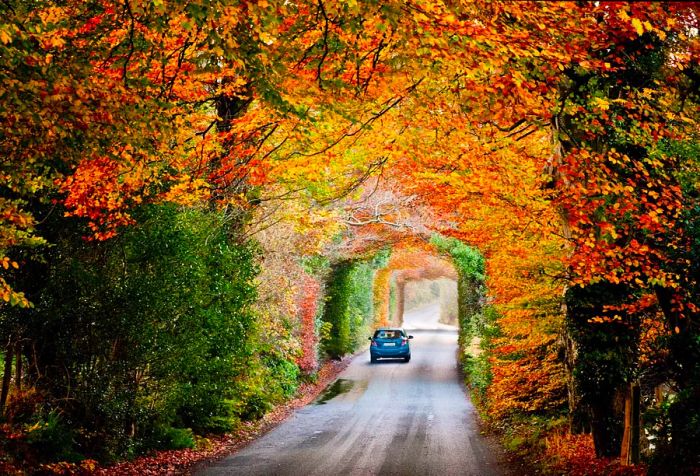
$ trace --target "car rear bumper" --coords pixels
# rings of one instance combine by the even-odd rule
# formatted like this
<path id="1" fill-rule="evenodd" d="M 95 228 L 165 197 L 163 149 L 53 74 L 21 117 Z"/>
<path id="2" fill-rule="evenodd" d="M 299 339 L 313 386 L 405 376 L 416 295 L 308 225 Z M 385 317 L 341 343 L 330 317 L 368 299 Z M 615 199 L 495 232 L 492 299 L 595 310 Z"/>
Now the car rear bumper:
<path id="1" fill-rule="evenodd" d="M 402 357 L 410 356 L 410 348 L 397 348 L 395 349 L 371 349 L 370 352 L 371 357 L 377 358 L 381 358 Z"/>

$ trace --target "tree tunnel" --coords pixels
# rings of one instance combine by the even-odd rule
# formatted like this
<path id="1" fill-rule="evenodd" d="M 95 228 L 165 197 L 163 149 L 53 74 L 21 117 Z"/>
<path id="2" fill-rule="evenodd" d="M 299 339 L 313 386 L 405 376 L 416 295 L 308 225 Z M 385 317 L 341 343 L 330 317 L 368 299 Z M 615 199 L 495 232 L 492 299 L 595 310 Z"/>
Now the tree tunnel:
<path id="1" fill-rule="evenodd" d="M 327 282 L 329 298 L 323 312 L 323 325 L 325 340 L 321 342 L 322 349 L 333 357 L 339 358 L 344 354 L 353 352 L 362 345 L 370 329 L 383 326 L 406 326 L 405 320 L 407 298 L 413 308 L 436 301 L 442 296 L 443 300 L 453 300 L 435 309 L 436 315 L 430 317 L 436 327 L 452 325 L 454 329 L 469 327 L 472 317 L 479 314 L 485 301 L 484 262 L 478 251 L 453 238 L 446 238 L 435 235 L 420 246 L 413 244 L 383 250 L 366 260 L 344 261 L 333 266 Z M 421 289 L 421 283 L 431 283 L 435 285 L 432 291 Z M 452 308 L 451 322 L 440 322 L 441 313 L 446 314 L 443 320 L 450 319 L 448 308 Z M 411 324 L 424 328 L 430 327 L 419 320 Z"/>
<path id="2" fill-rule="evenodd" d="M 146 1 L 108 2 L 11 0 L 0 2 L 4 22 L 0 27 L 0 156 L 0 333 L 4 371 L 0 408 L 4 413 L 34 389 L 47 400 L 30 420 L 11 423 L 22 435 L 56 409 L 74 433 L 90 454 L 126 456 L 187 428 L 227 431 L 290 398 L 302 382 L 318 371 L 322 357 L 340 358 L 357 350 L 372 326 L 401 323 L 409 284 L 425 278 L 455 279 L 461 342 L 478 333 L 489 357 L 466 361 L 476 401 L 485 415 L 510 429 L 535 452 L 546 434 L 568 449 L 584 447 L 590 457 L 619 457 L 629 419 L 622 403 L 638 383 L 649 433 L 660 445 L 646 448 L 651 464 L 675 463 L 690 472 L 700 467 L 700 154 L 698 150 L 700 45 L 698 2 L 328 1 Z"/>

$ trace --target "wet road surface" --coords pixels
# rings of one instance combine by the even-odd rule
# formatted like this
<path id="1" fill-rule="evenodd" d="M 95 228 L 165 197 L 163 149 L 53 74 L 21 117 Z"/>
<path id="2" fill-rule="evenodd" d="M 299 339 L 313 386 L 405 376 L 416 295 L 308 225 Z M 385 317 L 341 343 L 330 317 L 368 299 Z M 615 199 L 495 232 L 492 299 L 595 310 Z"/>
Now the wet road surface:
<path id="1" fill-rule="evenodd" d="M 456 361 L 457 333 L 448 329 L 432 330 L 412 330 L 412 359 L 408 364 L 401 361 L 383 361 L 370 365 L 368 352 L 359 355 L 318 401 L 299 410 L 284 423 L 236 453 L 195 473 L 207 475 L 463 475 L 485 476 L 509 474 L 500 449 L 480 435 L 475 412 L 461 385 Z"/>

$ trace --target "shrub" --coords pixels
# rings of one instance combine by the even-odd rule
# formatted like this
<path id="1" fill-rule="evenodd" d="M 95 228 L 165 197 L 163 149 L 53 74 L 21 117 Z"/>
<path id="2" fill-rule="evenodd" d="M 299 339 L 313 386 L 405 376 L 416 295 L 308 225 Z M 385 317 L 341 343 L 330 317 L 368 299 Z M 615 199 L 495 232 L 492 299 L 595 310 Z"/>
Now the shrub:
<path id="1" fill-rule="evenodd" d="M 196 446 L 195 437 L 191 429 L 185 428 L 162 427 L 155 430 L 154 441 L 152 445 L 154 448 L 166 450 L 169 449 L 176 449 L 193 448 Z"/>
<path id="2" fill-rule="evenodd" d="M 6 406 L 3 412 L 3 417 L 8 423 L 16 424 L 27 423 L 31 421 L 42 408 L 45 401 L 45 397 L 39 393 L 35 387 L 25 387 L 21 389 L 14 388 L 9 394 Z"/>
<path id="3" fill-rule="evenodd" d="M 36 308 L 30 312 L 30 333 L 36 340 L 36 362 L 48 395 L 59 405 L 65 417 L 79 432 L 79 444 L 91 453 L 106 458 L 127 456 L 147 449 L 155 428 L 190 428 L 203 431 L 229 430 L 236 417 L 232 411 L 238 404 L 233 382 L 245 375 L 246 365 L 255 350 L 255 316 L 249 308 L 255 298 L 256 248 L 253 243 L 232 243 L 222 214 L 197 210 L 182 210 L 172 205 L 146 206 L 135 215 L 138 223 L 110 242 L 96 243 L 75 240 L 75 229 L 54 240 L 47 281 L 35 300 Z"/>
<path id="4" fill-rule="evenodd" d="M 77 462 L 81 461 L 85 458 L 74 451 L 74 432 L 64 424 L 61 417 L 57 411 L 51 411 L 44 416 L 39 416 L 33 425 L 28 427 L 26 440 L 33 447 L 43 460 L 58 460 L 72 462 Z"/>

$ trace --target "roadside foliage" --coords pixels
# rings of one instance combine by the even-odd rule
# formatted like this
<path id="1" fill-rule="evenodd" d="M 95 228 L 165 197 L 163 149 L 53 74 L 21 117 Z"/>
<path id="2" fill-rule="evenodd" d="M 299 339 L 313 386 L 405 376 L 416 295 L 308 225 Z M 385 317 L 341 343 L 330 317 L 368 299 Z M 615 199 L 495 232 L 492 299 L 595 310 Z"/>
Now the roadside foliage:
<path id="1" fill-rule="evenodd" d="M 0 472 L 23 471 L 54 462 L 79 472 L 158 449 L 202 447 L 202 435 L 233 431 L 293 397 L 301 383 L 313 380 L 322 362 L 361 350 L 372 327 L 401 324 L 406 282 L 447 277 L 457 282 L 461 356 L 470 390 L 487 424 L 500 431 L 507 446 L 555 472 L 685 474 L 700 470 L 699 162 L 700 8 L 696 2 L 518 2 L 211 0 L 43 1 L 9 0 L 0 3 L 0 347 L 4 373 L 0 398 Z M 618 462 L 633 425 L 623 410 L 635 384 L 641 386 L 642 464 L 630 468 Z"/>

